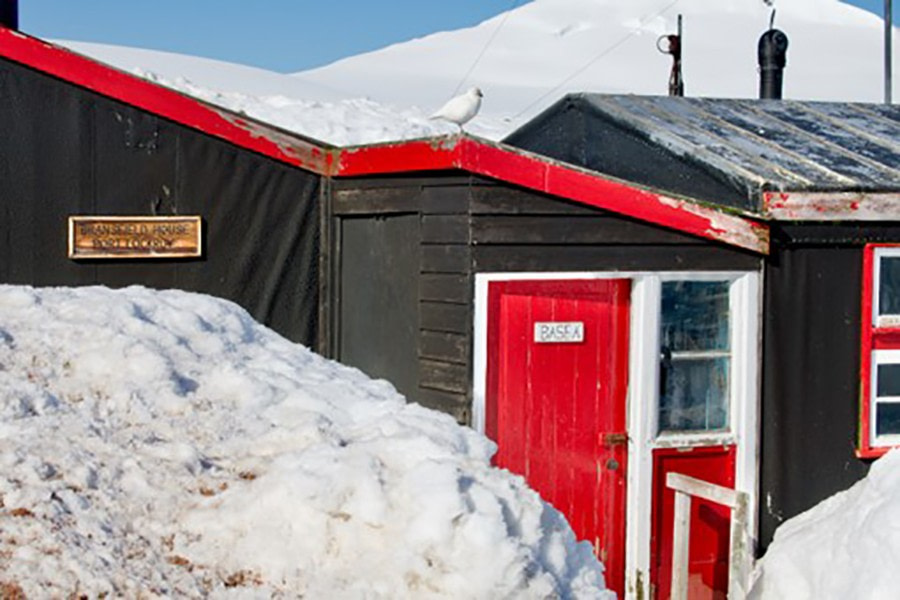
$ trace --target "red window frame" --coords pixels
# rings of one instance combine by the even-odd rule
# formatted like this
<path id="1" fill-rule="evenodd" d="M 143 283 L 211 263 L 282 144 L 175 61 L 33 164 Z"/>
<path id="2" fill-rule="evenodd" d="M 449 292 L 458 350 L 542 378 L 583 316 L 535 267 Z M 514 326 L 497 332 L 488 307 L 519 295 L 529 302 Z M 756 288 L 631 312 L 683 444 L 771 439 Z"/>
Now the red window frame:
<path id="1" fill-rule="evenodd" d="M 900 441 L 896 444 L 876 444 L 873 428 L 874 399 L 872 395 L 873 355 L 876 350 L 900 350 L 900 325 L 878 326 L 874 314 L 876 287 L 876 253 L 880 248 L 896 249 L 900 257 L 900 244 L 869 244 L 864 247 L 863 258 L 862 304 L 861 327 L 860 414 L 858 456 L 862 458 L 876 458 L 883 455 L 892 448 L 900 446 Z"/>

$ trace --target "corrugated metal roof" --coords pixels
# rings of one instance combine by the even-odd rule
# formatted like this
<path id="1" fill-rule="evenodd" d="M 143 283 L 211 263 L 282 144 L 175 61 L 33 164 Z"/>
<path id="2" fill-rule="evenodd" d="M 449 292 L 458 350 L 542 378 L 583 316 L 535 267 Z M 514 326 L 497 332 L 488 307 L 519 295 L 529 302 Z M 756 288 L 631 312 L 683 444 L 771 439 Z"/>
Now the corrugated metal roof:
<path id="1" fill-rule="evenodd" d="M 900 191 L 900 107 L 874 104 L 810 102 L 806 101 L 742 100 L 581 94 L 571 98 L 584 101 L 590 108 L 623 127 L 639 134 L 678 156 L 686 157 L 732 180 L 742 181 L 749 189 L 805 191 Z"/>

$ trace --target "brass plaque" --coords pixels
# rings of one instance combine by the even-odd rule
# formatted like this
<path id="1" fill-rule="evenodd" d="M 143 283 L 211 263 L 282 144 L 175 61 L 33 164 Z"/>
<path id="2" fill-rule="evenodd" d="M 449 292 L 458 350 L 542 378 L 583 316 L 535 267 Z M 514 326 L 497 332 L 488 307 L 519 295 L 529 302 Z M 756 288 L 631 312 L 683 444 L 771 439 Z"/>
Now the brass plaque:
<path id="1" fill-rule="evenodd" d="M 119 258 L 132 259 L 200 257 L 202 252 L 201 228 L 201 216 L 132 217 L 114 216 L 69 216 L 68 257 L 74 259 L 100 259 Z"/>

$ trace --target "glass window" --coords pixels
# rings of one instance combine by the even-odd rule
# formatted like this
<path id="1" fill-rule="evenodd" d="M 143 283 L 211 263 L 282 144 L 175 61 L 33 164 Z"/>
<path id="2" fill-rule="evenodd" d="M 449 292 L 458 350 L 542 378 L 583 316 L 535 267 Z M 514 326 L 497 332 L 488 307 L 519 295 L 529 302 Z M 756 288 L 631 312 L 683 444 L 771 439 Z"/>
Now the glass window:
<path id="1" fill-rule="evenodd" d="M 706 431 L 727 429 L 728 423 L 730 352 L 729 295 L 731 281 L 671 281 L 662 283 L 661 303 L 659 431 Z"/>
<path id="2" fill-rule="evenodd" d="M 890 435 L 895 436 L 900 434 L 900 361 L 900 354 L 896 350 L 890 351 L 875 351 L 875 379 L 874 383 L 875 393 L 874 403 L 875 435 L 880 436 Z"/>
<path id="3" fill-rule="evenodd" d="M 878 315 L 900 315 L 900 256 L 892 255 L 882 256 L 879 257 L 878 306 Z"/>

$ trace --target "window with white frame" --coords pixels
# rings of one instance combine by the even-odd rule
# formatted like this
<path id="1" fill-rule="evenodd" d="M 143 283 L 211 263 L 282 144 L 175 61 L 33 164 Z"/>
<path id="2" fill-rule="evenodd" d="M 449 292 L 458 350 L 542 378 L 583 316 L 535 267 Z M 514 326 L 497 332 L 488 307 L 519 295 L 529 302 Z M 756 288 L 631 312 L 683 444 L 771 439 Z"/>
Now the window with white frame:
<path id="1" fill-rule="evenodd" d="M 658 422 L 658 433 L 726 431 L 729 427 L 730 385 L 732 365 L 730 297 L 733 280 L 675 280 L 661 282 L 660 299 L 660 322 L 659 341 L 660 345 Z"/>
<path id="2" fill-rule="evenodd" d="M 863 456 L 877 456 L 891 447 L 900 445 L 900 245 L 868 245 L 864 251 L 863 305 L 861 341 L 861 434 L 859 453 Z"/>

